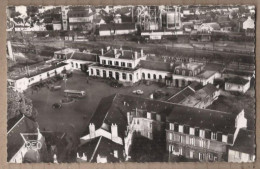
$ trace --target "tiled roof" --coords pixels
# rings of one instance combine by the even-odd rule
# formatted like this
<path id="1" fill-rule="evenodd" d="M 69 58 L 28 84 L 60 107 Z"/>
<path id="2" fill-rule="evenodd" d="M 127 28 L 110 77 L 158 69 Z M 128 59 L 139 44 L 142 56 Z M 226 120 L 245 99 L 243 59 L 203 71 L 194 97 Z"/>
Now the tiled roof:
<path id="1" fill-rule="evenodd" d="M 140 63 L 140 67 L 143 68 L 152 70 L 165 71 L 170 72 L 174 72 L 174 69 L 176 65 L 173 64 L 171 67 L 171 63 L 167 62 L 159 62 L 155 61 L 141 60 Z"/>
<path id="2" fill-rule="evenodd" d="M 227 80 L 227 83 L 229 83 L 243 85 L 247 84 L 249 81 L 250 80 L 247 80 L 241 77 L 237 76 L 236 77 L 230 78 Z"/>
<path id="3" fill-rule="evenodd" d="M 256 150 L 256 146 L 255 133 L 254 131 L 244 129 L 240 129 L 239 133 L 238 134 L 235 142 L 234 145 L 230 147 L 230 149 L 245 153 L 255 155 Z"/>
<path id="4" fill-rule="evenodd" d="M 95 138 L 85 143 L 78 148 L 78 152 L 80 157 L 85 153 L 86 158 L 87 156 L 87 161 L 90 162 L 96 162 L 97 156 L 99 155 L 103 157 L 106 157 L 108 162 L 119 162 L 123 160 L 124 159 L 123 154 L 123 149 L 124 149 L 123 145 L 122 145 L 115 143 L 109 139 L 106 138 L 102 136 L 100 136 Z M 114 157 L 114 150 L 117 150 L 118 152 L 118 158 Z"/>

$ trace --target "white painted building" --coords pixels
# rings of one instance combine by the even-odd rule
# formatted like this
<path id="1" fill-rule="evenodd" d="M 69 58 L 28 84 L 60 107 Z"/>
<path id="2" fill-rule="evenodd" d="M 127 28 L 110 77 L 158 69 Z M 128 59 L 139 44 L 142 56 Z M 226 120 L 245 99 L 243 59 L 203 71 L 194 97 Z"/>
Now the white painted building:
<path id="1" fill-rule="evenodd" d="M 235 91 L 239 92 L 244 93 L 250 88 L 250 80 L 245 79 L 237 76 L 238 77 L 234 77 L 229 79 L 225 82 L 225 90 L 228 91 Z"/>

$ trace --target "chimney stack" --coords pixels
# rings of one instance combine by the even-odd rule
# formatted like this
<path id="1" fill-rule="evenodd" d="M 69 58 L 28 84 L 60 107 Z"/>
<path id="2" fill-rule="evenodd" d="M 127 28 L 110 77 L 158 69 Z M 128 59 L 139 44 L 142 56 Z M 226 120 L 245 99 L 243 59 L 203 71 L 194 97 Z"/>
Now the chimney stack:
<path id="1" fill-rule="evenodd" d="M 117 125 L 112 123 L 111 128 L 111 136 L 112 138 L 111 139 L 113 140 L 118 138 L 118 129 Z"/>
<path id="2" fill-rule="evenodd" d="M 141 49 L 141 57 L 143 57 L 143 49 Z"/>
<path id="3" fill-rule="evenodd" d="M 101 52 L 102 57 L 104 55 L 104 51 L 102 47 Z"/>
<path id="4" fill-rule="evenodd" d="M 131 119 L 130 112 L 127 112 L 127 118 L 128 126 L 130 123 Z"/>
<path id="5" fill-rule="evenodd" d="M 137 60 L 137 56 L 138 54 L 136 50 L 134 53 L 134 57 L 136 61 Z"/>
<path id="6" fill-rule="evenodd" d="M 90 138 L 94 138 L 95 136 L 95 125 L 92 123 L 91 122 L 89 126 Z"/>
<path id="7" fill-rule="evenodd" d="M 117 51 L 117 49 L 114 49 L 114 55 L 116 55 Z"/>

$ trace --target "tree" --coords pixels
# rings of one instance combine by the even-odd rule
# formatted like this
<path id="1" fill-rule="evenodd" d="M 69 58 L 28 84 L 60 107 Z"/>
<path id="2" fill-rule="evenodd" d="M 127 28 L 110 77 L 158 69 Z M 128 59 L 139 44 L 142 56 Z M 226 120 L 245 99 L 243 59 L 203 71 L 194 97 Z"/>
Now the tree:
<path id="1" fill-rule="evenodd" d="M 7 118 L 8 120 L 17 116 L 21 114 L 21 113 L 27 116 L 27 117 L 31 117 L 31 118 L 35 119 L 38 113 L 36 109 L 33 108 L 32 101 L 28 98 L 26 98 L 24 94 L 20 93 L 17 92 L 11 89 L 8 89 L 7 94 L 8 95 L 7 100 L 8 107 L 7 112 Z"/>
<path id="2" fill-rule="evenodd" d="M 17 11 L 17 12 L 12 13 L 10 17 L 13 18 L 17 17 L 21 15 L 21 13 Z"/>
<path id="3" fill-rule="evenodd" d="M 39 11 L 38 7 L 34 6 L 28 6 L 27 8 L 27 12 L 26 10 L 28 16 L 32 16 L 30 17 L 35 16 L 35 14 L 39 12 Z"/>

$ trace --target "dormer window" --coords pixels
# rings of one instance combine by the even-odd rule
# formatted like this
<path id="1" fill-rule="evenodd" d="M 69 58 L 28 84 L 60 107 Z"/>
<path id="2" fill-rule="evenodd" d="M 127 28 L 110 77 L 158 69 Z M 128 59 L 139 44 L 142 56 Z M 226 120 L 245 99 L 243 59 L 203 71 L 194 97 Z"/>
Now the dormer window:
<path id="1" fill-rule="evenodd" d="M 222 135 L 222 142 L 227 143 L 227 135 Z"/>
<path id="2" fill-rule="evenodd" d="M 117 61 L 116 60 L 114 64 L 117 66 L 119 66 L 119 62 Z"/>
<path id="3" fill-rule="evenodd" d="M 191 135 L 195 135 L 195 129 L 191 127 L 190 126 L 189 133 Z"/>
<path id="4" fill-rule="evenodd" d="M 151 113 L 147 112 L 147 119 L 151 119 Z"/>
<path id="5" fill-rule="evenodd" d="M 213 132 L 211 134 L 211 139 L 213 140 L 217 140 L 217 133 Z"/>
<path id="6" fill-rule="evenodd" d="M 183 133 L 183 125 L 179 125 L 179 132 L 182 133 Z"/>
<path id="7" fill-rule="evenodd" d="M 174 124 L 172 123 L 169 124 L 169 129 L 172 130 L 174 130 Z"/>
<path id="8" fill-rule="evenodd" d="M 206 137 L 205 136 L 205 131 L 204 130 L 200 130 L 199 132 L 199 136 L 202 138 Z"/>

